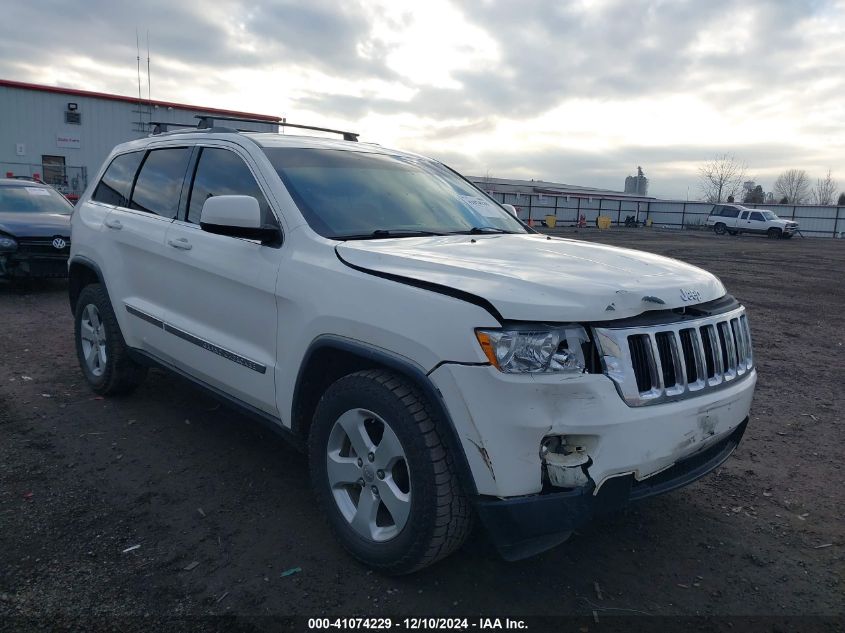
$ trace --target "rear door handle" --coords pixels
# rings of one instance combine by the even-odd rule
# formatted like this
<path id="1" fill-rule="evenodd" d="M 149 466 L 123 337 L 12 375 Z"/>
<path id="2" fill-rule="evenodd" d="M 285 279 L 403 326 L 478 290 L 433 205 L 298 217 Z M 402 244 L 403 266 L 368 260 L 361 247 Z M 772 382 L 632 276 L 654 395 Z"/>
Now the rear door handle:
<path id="1" fill-rule="evenodd" d="M 173 247 L 178 249 L 185 250 L 189 250 L 193 247 L 186 238 L 168 239 L 168 244 Z"/>
<path id="2" fill-rule="evenodd" d="M 108 228 L 116 230 L 122 230 L 122 224 L 119 220 L 107 218 L 104 223 Z"/>

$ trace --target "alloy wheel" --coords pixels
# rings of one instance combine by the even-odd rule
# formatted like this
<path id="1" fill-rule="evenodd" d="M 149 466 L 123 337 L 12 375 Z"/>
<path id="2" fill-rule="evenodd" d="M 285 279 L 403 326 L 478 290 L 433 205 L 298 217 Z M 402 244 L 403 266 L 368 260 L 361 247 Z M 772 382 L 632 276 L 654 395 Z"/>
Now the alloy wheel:
<path id="1" fill-rule="evenodd" d="M 83 356 L 87 367 L 91 374 L 97 377 L 102 376 L 105 370 L 107 361 L 106 332 L 97 307 L 91 303 L 84 308 L 81 318 L 80 336 Z"/>
<path id="2" fill-rule="evenodd" d="M 371 541 L 384 542 L 397 536 L 407 523 L 411 508 L 410 471 L 402 444 L 387 422 L 374 412 L 360 408 L 346 411 L 335 422 L 329 435 L 326 457 L 328 481 L 334 500 L 343 516 L 357 534 Z"/>

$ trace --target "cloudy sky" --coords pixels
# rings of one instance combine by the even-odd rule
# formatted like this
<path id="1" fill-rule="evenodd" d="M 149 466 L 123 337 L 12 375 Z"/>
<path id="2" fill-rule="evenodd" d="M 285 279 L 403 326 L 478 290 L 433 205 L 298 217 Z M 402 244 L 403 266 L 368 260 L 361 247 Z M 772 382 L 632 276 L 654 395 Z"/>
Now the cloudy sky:
<path id="1" fill-rule="evenodd" d="M 140 0 L 133 3 L 93 0 L 80 3 L 30 0 L 6 5 L 0 25 L 0 74 L 2 78 L 131 95 L 137 94 L 135 30 L 151 34 L 152 98 L 284 116 L 294 122 L 335 126 L 362 132 L 362 139 L 431 155 L 468 174 L 546 180 L 621 190 L 625 177 L 642 165 L 651 182 L 651 195 L 698 198 L 697 169 L 706 160 L 728 151 L 747 164 L 750 175 L 768 191 L 780 170 L 803 167 L 814 180 L 830 170 L 845 189 L 845 0 L 465 0 L 338 0 L 334 1 Z"/>

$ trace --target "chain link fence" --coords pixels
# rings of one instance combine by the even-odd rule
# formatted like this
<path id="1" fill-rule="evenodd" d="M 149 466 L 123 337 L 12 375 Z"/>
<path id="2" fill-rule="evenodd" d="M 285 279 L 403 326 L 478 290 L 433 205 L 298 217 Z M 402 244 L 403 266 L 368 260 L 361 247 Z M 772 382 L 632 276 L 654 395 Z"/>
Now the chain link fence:
<path id="1" fill-rule="evenodd" d="M 632 200 L 611 197 L 561 194 L 512 192 L 488 189 L 483 182 L 475 183 L 497 201 L 513 205 L 522 220 L 538 223 L 545 221 L 546 216 L 553 216 L 557 226 L 577 226 L 582 215 L 587 226 L 595 226 L 596 217 L 608 216 L 612 225 L 624 225 L 626 220 L 631 215 L 636 222 L 643 224 L 649 221 L 655 226 L 678 229 L 704 229 L 706 220 L 714 205 L 710 203 L 694 201 Z M 771 210 L 780 217 L 798 222 L 801 234 L 807 237 L 828 237 L 845 238 L 845 206 L 754 204 L 742 204 L 750 208 L 762 208 Z"/>

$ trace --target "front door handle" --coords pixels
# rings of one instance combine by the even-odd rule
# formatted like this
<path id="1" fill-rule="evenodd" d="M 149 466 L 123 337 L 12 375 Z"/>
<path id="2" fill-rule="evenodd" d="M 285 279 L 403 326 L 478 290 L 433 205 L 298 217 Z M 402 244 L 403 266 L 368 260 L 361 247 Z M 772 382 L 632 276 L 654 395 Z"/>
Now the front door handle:
<path id="1" fill-rule="evenodd" d="M 115 219 L 108 218 L 103 222 L 108 228 L 116 230 L 122 230 L 122 224 L 119 220 Z"/>
<path id="2" fill-rule="evenodd" d="M 189 250 L 193 247 L 186 238 L 168 239 L 168 244 L 173 247 L 178 249 L 185 250 Z"/>

